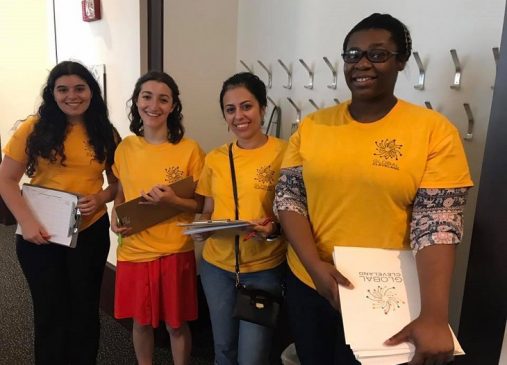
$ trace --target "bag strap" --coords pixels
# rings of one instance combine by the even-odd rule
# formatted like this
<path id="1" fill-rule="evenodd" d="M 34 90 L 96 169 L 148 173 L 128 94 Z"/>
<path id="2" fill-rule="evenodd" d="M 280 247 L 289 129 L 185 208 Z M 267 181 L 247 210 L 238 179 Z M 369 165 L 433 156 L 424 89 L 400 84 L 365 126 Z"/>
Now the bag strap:
<path id="1" fill-rule="evenodd" d="M 232 150 L 233 146 L 233 143 L 230 143 L 228 148 L 229 156 L 229 160 L 231 175 L 233 191 L 234 202 L 235 206 L 235 219 L 238 220 L 239 218 L 239 214 L 238 197 L 236 176 Z M 240 252 L 239 245 L 240 239 L 239 235 L 235 235 L 235 241 L 234 245 L 235 255 L 235 268 L 236 280 L 235 284 L 236 288 L 241 288 L 240 281 Z"/>

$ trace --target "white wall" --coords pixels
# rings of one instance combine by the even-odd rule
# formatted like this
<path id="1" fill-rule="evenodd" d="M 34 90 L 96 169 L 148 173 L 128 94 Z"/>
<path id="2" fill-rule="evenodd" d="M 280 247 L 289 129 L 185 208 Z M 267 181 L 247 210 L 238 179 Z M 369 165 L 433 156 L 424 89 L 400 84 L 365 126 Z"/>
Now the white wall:
<path id="1" fill-rule="evenodd" d="M 222 82 L 234 73 L 236 62 L 236 44 L 238 4 L 237 0 L 208 1 L 204 0 L 165 0 L 164 5 L 164 70 L 173 76 L 178 84 L 181 92 L 186 135 L 197 140 L 204 150 L 208 151 L 230 139 L 225 122 L 222 117 L 218 101 Z"/>
<path id="2" fill-rule="evenodd" d="M 135 82 L 140 75 L 140 17 L 139 0 L 110 0 L 101 2 L 102 19 L 94 22 L 82 22 L 81 0 L 55 0 L 56 16 L 56 30 L 58 57 L 58 61 L 71 59 L 79 61 L 86 65 L 105 64 L 107 81 L 107 100 L 111 120 L 123 136 L 128 133 L 128 125 L 126 103 L 133 90 Z"/>
<path id="3" fill-rule="evenodd" d="M 47 6 L 45 1 L 37 0 L 20 0 L 16 1 L 0 1 L 0 44 L 2 49 L 0 60 L 0 117 L 0 134 L 3 144 L 7 143 L 11 134 L 10 129 L 17 120 L 22 119 L 35 112 L 40 101 L 41 89 L 49 70 L 54 64 L 53 39 L 50 27 L 51 19 L 51 8 Z"/>
<path id="4" fill-rule="evenodd" d="M 346 0 L 342 1 L 326 0 L 311 1 L 277 0 L 239 0 L 237 70 L 244 70 L 238 60 L 244 60 L 261 77 L 267 82 L 267 73 L 256 63 L 259 59 L 273 70 L 273 87 L 268 93 L 282 108 L 282 136 L 287 137 L 290 133 L 290 125 L 296 118 L 296 114 L 286 98 L 290 97 L 301 107 L 303 115 L 315 110 L 308 101 L 311 97 L 318 105 L 332 105 L 335 97 L 342 101 L 351 97 L 343 79 L 342 43 L 347 31 L 360 20 L 374 12 L 389 13 L 403 21 L 408 26 L 413 38 L 413 49 L 419 52 L 427 71 L 425 91 L 419 91 L 412 88 L 418 78 L 418 68 L 413 58 L 409 61 L 406 69 L 399 77 L 395 93 L 400 97 L 422 105 L 426 100 L 430 101 L 435 109 L 449 117 L 464 136 L 468 122 L 462 103 L 470 103 L 476 122 L 473 141 L 464 141 L 474 181 L 478 185 L 493 91 L 491 87 L 495 77 L 495 65 L 491 47 L 499 47 L 505 6 L 505 0 L 494 0 L 483 2 L 452 0 L 446 1 L 430 0 L 423 2 L 409 2 L 401 0 L 379 0 L 374 2 L 363 0 Z M 466 216 L 465 241 L 459 246 L 455 278 L 451 297 L 451 322 L 456 329 L 459 320 L 476 198 L 477 188 L 470 193 Z M 449 50 L 455 48 L 463 67 L 461 91 L 450 89 L 454 76 L 454 68 Z M 339 64 L 338 90 L 331 90 L 325 86 L 331 82 L 331 72 L 322 59 L 326 55 L 331 62 Z M 287 82 L 286 73 L 278 63 L 278 58 L 293 69 L 293 87 L 290 91 L 281 86 Z M 309 80 L 308 73 L 299 62 L 300 57 L 315 71 L 314 90 L 308 90 L 303 87 Z"/>
<path id="5" fill-rule="evenodd" d="M 141 73 L 141 58 L 140 51 L 141 47 L 140 10 L 139 0 L 110 0 L 101 2 L 102 19 L 94 22 L 83 22 L 81 12 L 81 0 L 55 0 L 56 34 L 57 41 L 58 61 L 70 59 L 79 61 L 86 65 L 104 64 L 106 69 L 107 89 L 107 102 L 110 114 L 110 119 L 117 128 L 122 136 L 129 135 L 126 103 L 132 92 L 136 81 Z M 111 232 L 111 249 L 107 260 L 115 265 L 116 262 L 117 237 Z"/>

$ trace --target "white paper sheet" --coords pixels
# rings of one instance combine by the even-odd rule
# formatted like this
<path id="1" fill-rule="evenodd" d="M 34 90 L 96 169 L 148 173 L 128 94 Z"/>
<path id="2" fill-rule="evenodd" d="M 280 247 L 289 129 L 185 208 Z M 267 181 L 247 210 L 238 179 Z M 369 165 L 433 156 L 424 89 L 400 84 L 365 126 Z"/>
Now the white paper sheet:
<path id="1" fill-rule="evenodd" d="M 76 208 L 78 197 L 73 194 L 56 190 L 25 184 L 22 186 L 22 193 L 24 198 L 34 215 L 45 228 L 50 235 L 49 241 L 55 243 L 72 247 L 75 245 L 77 237 L 77 229 L 74 232 L 74 225 L 76 229 L 79 222 L 76 223 Z M 15 233 L 22 234 L 22 230 L 19 224 Z"/>

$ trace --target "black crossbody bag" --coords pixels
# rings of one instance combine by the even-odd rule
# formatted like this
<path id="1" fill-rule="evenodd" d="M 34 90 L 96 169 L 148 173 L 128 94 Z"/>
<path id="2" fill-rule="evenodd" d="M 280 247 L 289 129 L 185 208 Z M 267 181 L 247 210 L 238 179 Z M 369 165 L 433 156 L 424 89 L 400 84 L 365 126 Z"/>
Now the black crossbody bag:
<path id="1" fill-rule="evenodd" d="M 280 310 L 281 298 L 266 291 L 252 288 L 248 288 L 240 284 L 240 249 L 239 247 L 240 239 L 239 235 L 235 235 L 235 265 L 236 283 L 235 285 L 237 290 L 235 307 L 233 313 L 233 318 L 254 323 L 271 328 L 275 328 Z M 235 219 L 239 220 L 238 196 L 236 178 L 232 149 L 233 144 L 229 144 L 229 158 L 232 182 L 235 207 Z"/>

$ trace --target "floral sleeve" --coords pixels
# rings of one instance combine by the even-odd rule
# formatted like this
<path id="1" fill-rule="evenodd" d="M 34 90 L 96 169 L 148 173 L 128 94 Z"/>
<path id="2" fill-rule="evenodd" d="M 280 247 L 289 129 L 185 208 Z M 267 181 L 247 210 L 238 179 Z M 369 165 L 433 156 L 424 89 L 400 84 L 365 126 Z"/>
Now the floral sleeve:
<path id="1" fill-rule="evenodd" d="M 306 191 L 302 174 L 302 166 L 298 166 L 294 167 L 281 169 L 280 173 L 280 177 L 275 189 L 274 212 L 278 217 L 278 211 L 292 211 L 307 217 L 308 215 Z"/>
<path id="2" fill-rule="evenodd" d="M 469 188 L 438 188 L 436 189 L 419 189 L 414 200 L 410 230 L 410 236 L 411 246 L 414 251 L 419 251 L 425 247 L 437 244 L 457 244 L 461 241 L 463 233 L 463 213 Z"/>

